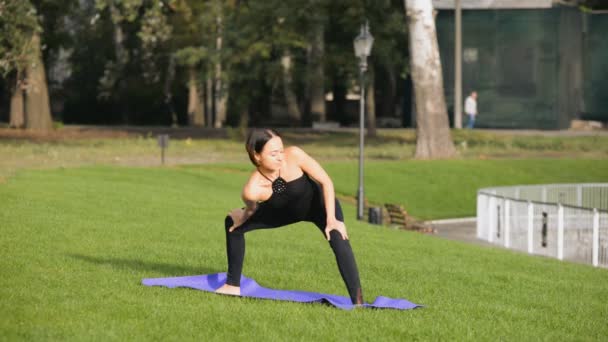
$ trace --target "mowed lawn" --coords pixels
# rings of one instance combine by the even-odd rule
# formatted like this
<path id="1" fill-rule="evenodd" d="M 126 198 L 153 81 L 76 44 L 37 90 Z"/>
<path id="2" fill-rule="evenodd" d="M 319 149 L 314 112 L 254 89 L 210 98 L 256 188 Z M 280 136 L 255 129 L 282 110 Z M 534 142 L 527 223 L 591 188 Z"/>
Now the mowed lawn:
<path id="1" fill-rule="evenodd" d="M 141 278 L 191 275 L 226 271 L 223 218 L 229 209 L 240 205 L 240 188 L 247 176 L 245 164 L 233 165 L 160 168 L 89 167 L 19 172 L 0 184 L 0 270 L 0 340 L 14 340 L 265 340 L 604 340 L 608 334 L 608 270 L 441 239 L 437 237 L 373 226 L 353 220 L 354 207 L 344 204 L 349 234 L 358 261 L 366 300 L 371 301 L 378 295 L 405 298 L 426 307 L 410 311 L 368 310 L 344 311 L 320 304 L 302 304 L 227 297 L 186 289 L 149 288 L 141 285 Z M 422 217 L 445 217 L 460 213 L 474 215 L 474 187 L 539 180 L 552 182 L 607 181 L 607 161 L 559 160 L 526 163 L 515 161 L 501 163 L 485 161 L 407 162 L 403 163 L 377 162 L 368 164 L 369 200 L 381 202 L 403 202 Z M 257 280 L 263 286 L 347 295 L 330 248 L 316 228 L 310 224 L 298 224 L 286 228 L 248 233 L 244 274 Z M 326 164 L 340 194 L 352 196 L 355 190 L 356 162 Z"/>
<path id="2" fill-rule="evenodd" d="M 428 161 L 413 160 L 395 161 L 366 161 L 364 172 L 365 196 L 372 205 L 381 205 L 385 203 L 394 203 L 403 205 L 409 214 L 421 219 L 436 219 L 475 216 L 477 190 L 486 187 L 531 184 L 608 182 L 608 160 L 604 159 L 591 160 L 587 159 L 503 159 L 483 160 L 469 159 L 467 160 L 450 160 Z M 358 164 L 354 162 L 330 162 L 322 163 L 334 182 L 337 194 L 354 198 L 358 187 Z M 252 166 L 245 164 L 231 164 L 215 165 L 205 167 L 224 172 L 237 172 L 245 175 L 250 172 Z"/>

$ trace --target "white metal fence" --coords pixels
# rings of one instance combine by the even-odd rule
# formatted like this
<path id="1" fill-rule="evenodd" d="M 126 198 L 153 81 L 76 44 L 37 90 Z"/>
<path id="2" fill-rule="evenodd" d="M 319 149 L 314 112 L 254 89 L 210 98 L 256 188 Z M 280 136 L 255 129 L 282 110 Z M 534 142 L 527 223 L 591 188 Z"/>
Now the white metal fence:
<path id="1" fill-rule="evenodd" d="M 543 255 L 560 259 L 588 263 L 595 266 L 608 267 L 608 183 L 598 184 L 563 184 L 503 187 L 479 189 L 477 196 L 477 237 L 495 244 L 533 254 Z"/>

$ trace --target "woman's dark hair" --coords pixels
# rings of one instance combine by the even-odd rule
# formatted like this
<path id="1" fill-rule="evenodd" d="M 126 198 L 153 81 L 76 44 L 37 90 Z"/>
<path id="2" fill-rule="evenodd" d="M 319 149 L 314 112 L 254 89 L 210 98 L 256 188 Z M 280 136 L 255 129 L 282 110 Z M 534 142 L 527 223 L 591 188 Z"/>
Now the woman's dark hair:
<path id="1" fill-rule="evenodd" d="M 282 137 L 275 130 L 271 129 L 263 128 L 265 129 L 258 128 L 250 130 L 247 137 L 245 146 L 250 159 L 253 164 L 257 166 L 254 156 L 255 153 L 261 153 L 265 145 L 268 141 L 274 137 Z"/>

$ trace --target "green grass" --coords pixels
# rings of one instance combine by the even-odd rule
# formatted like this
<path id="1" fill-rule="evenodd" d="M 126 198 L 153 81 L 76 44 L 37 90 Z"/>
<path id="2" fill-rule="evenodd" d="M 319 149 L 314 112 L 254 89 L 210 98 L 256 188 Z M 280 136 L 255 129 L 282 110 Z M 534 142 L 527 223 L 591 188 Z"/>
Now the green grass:
<path id="1" fill-rule="evenodd" d="M 105 164 L 136 166 L 155 166 L 160 164 L 160 154 L 156 138 L 150 133 L 133 138 L 77 138 L 73 129 L 65 128 L 56 131 L 57 137 L 41 138 L 34 141 L 3 137 L 0 129 L 0 179 L 9 177 L 20 169 L 66 167 Z M 456 159 L 498 159 L 511 158 L 526 159 L 533 158 L 608 159 L 608 135 L 604 135 L 568 136 L 568 131 L 561 136 L 526 135 L 514 133 L 492 133 L 473 130 L 453 130 L 452 135 L 458 154 Z M 229 130 L 229 139 L 171 139 L 166 156 L 167 163 L 173 165 L 230 162 L 247 162 L 242 139 L 237 130 Z M 288 131 L 283 134 L 286 144 L 294 144 L 302 147 L 313 156 L 323 162 L 331 161 L 358 160 L 358 134 L 354 131 L 345 131 L 340 133 Z M 410 129 L 379 130 L 377 137 L 365 139 L 365 160 L 403 161 L 412 159 L 415 151 L 415 132 Z"/>
<path id="2" fill-rule="evenodd" d="M 366 300 L 372 300 L 378 295 L 406 298 L 427 307 L 409 311 L 369 310 L 343 311 L 322 305 L 308 305 L 227 297 L 185 289 L 148 288 L 140 285 L 141 278 L 176 276 L 225 271 L 223 218 L 229 208 L 239 205 L 239 192 L 246 173 L 214 167 L 156 168 L 89 167 L 85 168 L 21 171 L 0 185 L 0 243 L 2 276 L 0 280 L 0 340 L 224 340 L 503 340 L 601 340 L 608 336 L 608 271 L 509 251 L 465 244 L 419 234 L 372 226 L 352 220 L 354 207 L 345 205 L 349 233 L 360 270 Z M 261 285 L 347 295 L 330 249 L 316 228 L 306 223 L 280 229 L 248 233 L 244 274 L 257 280 Z M 437 184 L 450 184 L 449 173 L 459 169 L 486 171 L 507 169 L 506 175 L 519 174 L 505 164 L 477 164 L 406 162 L 402 168 L 393 163 L 370 164 L 369 176 L 377 169 L 378 194 L 391 195 L 391 184 L 402 180 L 381 180 L 391 174 L 391 167 L 402 171 L 407 184 L 426 184 L 425 189 L 435 193 Z M 556 180 L 570 181 L 572 175 L 595 178 L 591 165 L 606 169 L 605 162 L 584 161 L 587 171 L 566 175 L 567 161 L 552 168 Z M 353 162 L 328 164 L 331 174 L 356 167 Z M 340 191 L 348 191 L 346 177 L 335 177 Z M 528 171 L 544 165 L 537 161 Z M 371 194 L 374 181 L 369 180 Z"/>
<path id="3" fill-rule="evenodd" d="M 372 204 L 395 203 L 402 204 L 411 215 L 423 219 L 434 219 L 475 216 L 477 190 L 485 187 L 530 184 L 608 182 L 608 160 L 540 159 L 514 160 L 510 159 L 482 160 L 465 160 L 419 161 L 414 160 L 402 161 L 365 161 L 365 196 Z M 335 183 L 336 193 L 343 196 L 355 197 L 358 181 L 358 168 L 356 162 L 328 162 L 323 164 Z M 245 175 L 250 172 L 252 166 L 245 164 L 222 164 L 204 166 L 204 168 L 224 171 L 229 170 Z M 192 166 L 195 170 L 201 166 Z"/>

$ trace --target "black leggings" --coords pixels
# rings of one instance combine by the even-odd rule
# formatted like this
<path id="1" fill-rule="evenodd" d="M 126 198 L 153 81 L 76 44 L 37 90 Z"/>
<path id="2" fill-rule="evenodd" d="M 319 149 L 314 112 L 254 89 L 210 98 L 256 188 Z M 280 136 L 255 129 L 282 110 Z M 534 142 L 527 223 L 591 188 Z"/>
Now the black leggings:
<path id="1" fill-rule="evenodd" d="M 249 220 L 242 225 L 237 229 L 230 232 L 228 230 L 232 225 L 234 220 L 228 215 L 225 220 L 225 225 L 228 265 L 227 279 L 226 284 L 234 286 L 240 286 L 240 281 L 245 252 L 245 241 L 244 234 L 249 231 L 259 229 L 277 228 L 281 226 L 271 225 L 266 223 Z M 362 293 L 358 271 L 352 249 L 348 240 L 343 240 L 341 234 L 336 230 L 330 231 L 330 239 L 329 243 L 334 253 L 340 273 L 347 287 L 351 300 L 355 304 L 359 304 L 363 303 Z M 325 215 L 323 215 L 313 221 L 321 231 L 325 238 Z M 343 222 L 343 215 L 338 201 L 336 201 L 336 219 Z"/>

